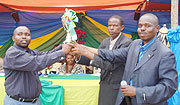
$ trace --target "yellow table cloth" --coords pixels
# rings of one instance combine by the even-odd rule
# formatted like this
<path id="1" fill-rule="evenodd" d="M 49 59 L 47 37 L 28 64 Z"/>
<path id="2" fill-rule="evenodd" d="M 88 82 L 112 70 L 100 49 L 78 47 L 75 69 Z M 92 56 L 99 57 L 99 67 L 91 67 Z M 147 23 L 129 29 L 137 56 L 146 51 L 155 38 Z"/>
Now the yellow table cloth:
<path id="1" fill-rule="evenodd" d="M 45 80 L 52 81 L 53 83 L 53 85 L 59 85 L 64 87 L 64 105 L 98 105 L 99 86 L 99 77 L 95 76 L 85 75 L 80 75 L 68 76 L 64 76 L 54 75 L 56 76 L 44 77 L 40 77 L 41 80 Z M 5 92 L 4 83 L 5 79 L 4 77 L 0 77 L 0 105 L 3 105 L 4 95 L 5 97 Z"/>

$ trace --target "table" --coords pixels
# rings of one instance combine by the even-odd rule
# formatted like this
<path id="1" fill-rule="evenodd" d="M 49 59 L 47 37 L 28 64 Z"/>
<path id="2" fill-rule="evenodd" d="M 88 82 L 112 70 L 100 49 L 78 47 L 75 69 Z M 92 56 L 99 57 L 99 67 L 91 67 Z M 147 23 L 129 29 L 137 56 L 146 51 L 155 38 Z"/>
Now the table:
<path id="1" fill-rule="evenodd" d="M 59 85 L 64 87 L 64 105 L 98 105 L 99 86 L 99 78 L 98 76 L 94 76 L 86 74 L 82 75 L 50 75 L 49 77 L 45 77 L 41 76 L 40 77 L 41 80 L 45 80 L 52 81 L 53 83 L 53 85 Z M 3 101 L 5 93 L 4 82 L 5 81 L 3 76 L 1 76 L 0 79 L 0 105 L 3 105 Z"/>

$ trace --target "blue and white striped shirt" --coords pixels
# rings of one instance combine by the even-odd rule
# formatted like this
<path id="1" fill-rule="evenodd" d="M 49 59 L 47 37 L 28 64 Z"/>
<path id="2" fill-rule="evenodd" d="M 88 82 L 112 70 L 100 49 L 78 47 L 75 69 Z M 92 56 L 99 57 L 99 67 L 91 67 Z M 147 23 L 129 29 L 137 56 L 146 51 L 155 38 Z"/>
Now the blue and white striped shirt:
<path id="1" fill-rule="evenodd" d="M 152 44 L 156 38 L 155 36 L 151 41 L 144 45 L 144 41 L 142 39 L 142 42 L 140 44 L 140 50 L 139 54 L 138 61 L 139 62 L 145 53 L 149 48 Z"/>

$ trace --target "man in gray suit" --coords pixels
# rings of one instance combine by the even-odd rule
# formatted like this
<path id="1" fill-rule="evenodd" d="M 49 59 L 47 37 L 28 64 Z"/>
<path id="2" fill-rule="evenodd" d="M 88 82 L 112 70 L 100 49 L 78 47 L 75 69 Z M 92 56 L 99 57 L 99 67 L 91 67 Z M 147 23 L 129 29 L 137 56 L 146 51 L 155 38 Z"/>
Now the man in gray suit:
<path id="1" fill-rule="evenodd" d="M 122 64 L 116 63 L 115 62 L 115 67 L 108 69 L 105 70 L 105 66 L 104 67 L 100 67 L 101 69 L 100 84 L 100 89 L 99 96 L 98 105 L 114 105 L 116 100 L 117 95 L 119 90 L 120 84 L 119 86 L 121 79 L 122 81 L 122 76 L 124 71 L 125 63 L 120 63 Z M 103 40 L 98 48 L 99 49 L 107 49 L 111 50 L 128 47 L 128 46 L 131 42 L 131 39 L 127 37 L 121 32 L 124 28 L 124 23 L 123 18 L 117 15 L 113 15 L 115 16 L 111 16 L 108 21 L 108 31 L 111 36 Z M 81 56 L 81 58 L 79 62 L 78 63 L 86 65 L 88 65 L 90 64 L 90 60 L 87 58 L 83 56 Z M 93 66 L 99 67 L 98 65 L 95 65 L 93 64 L 97 62 L 93 60 L 92 65 Z M 103 64 L 105 65 L 107 64 Z"/>
<path id="2" fill-rule="evenodd" d="M 95 49 L 87 47 L 80 52 L 78 51 L 81 46 L 75 44 L 75 48 L 73 50 L 74 53 L 79 53 L 82 55 L 86 56 L 90 59 L 96 60 L 99 65 L 102 66 L 104 62 L 109 62 L 107 69 L 112 67 L 115 62 L 122 63 L 126 62 L 125 69 L 123 76 L 123 80 L 127 82 L 126 86 L 120 86 L 121 91 L 119 91 L 115 105 L 120 105 L 125 97 L 130 97 L 132 105 L 167 105 L 167 99 L 173 95 L 177 88 L 177 75 L 175 57 L 171 50 L 162 44 L 156 37 L 157 32 L 158 32 L 160 27 L 158 24 L 158 17 L 153 14 L 149 13 L 142 16 L 139 21 L 137 31 L 140 39 L 134 41 L 128 46 L 130 47 L 110 51 L 106 49 Z M 96 57 L 93 53 L 97 55 Z M 110 66 L 110 62 L 112 65 Z"/>

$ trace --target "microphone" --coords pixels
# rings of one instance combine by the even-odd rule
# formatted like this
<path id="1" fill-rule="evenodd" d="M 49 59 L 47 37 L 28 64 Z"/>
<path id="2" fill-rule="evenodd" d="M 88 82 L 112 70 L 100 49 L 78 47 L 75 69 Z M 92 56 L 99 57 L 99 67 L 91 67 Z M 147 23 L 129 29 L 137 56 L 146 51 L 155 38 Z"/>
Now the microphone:
<path id="1" fill-rule="evenodd" d="M 131 105 L 131 103 L 128 96 L 124 96 L 125 100 L 127 105 Z M 122 85 L 120 86 L 126 86 L 127 84 L 128 83 L 124 80 L 122 80 L 120 84 Z"/>
<path id="2" fill-rule="evenodd" d="M 121 86 L 126 86 L 127 84 L 128 83 L 124 80 L 121 81 Z"/>

